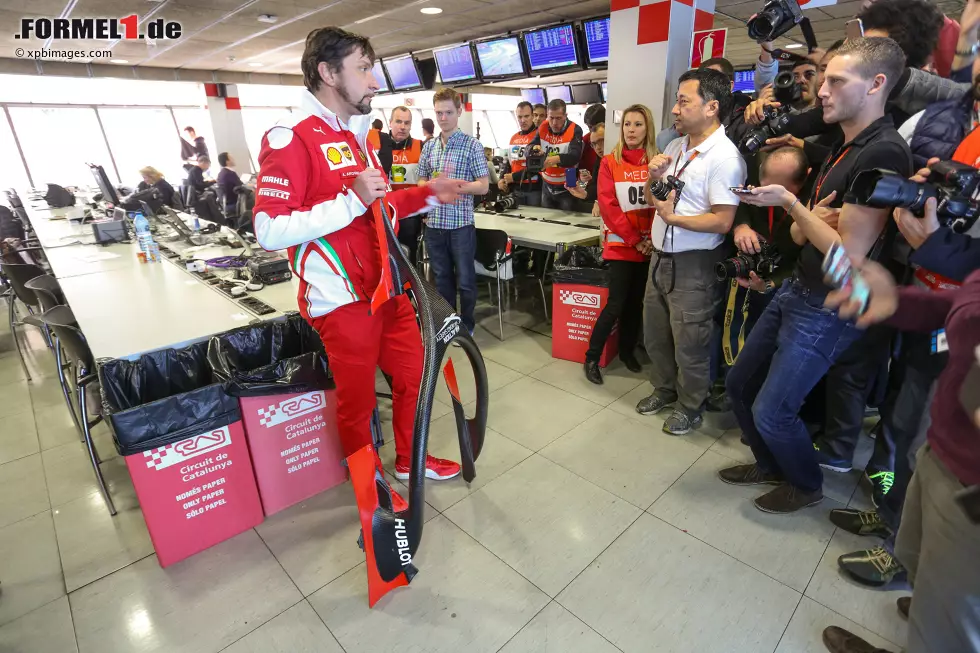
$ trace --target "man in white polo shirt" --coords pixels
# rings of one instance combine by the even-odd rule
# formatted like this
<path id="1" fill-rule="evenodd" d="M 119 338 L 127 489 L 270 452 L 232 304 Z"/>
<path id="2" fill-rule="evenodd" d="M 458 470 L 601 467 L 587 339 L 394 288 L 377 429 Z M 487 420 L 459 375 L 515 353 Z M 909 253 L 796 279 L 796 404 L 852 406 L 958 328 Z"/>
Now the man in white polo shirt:
<path id="1" fill-rule="evenodd" d="M 730 188 L 744 184 L 747 168 L 736 146 L 726 136 L 720 120 L 730 111 L 732 100 L 729 78 L 716 70 L 692 70 L 682 74 L 673 113 L 676 128 L 683 136 L 674 140 L 649 163 L 649 180 L 645 189 L 646 201 L 658 210 L 650 233 L 654 249 L 644 304 L 644 344 L 652 363 L 651 378 L 653 393 L 638 403 L 636 411 L 648 416 L 673 406 L 673 413 L 666 419 L 662 430 L 673 435 L 684 435 L 702 424 L 702 407 L 710 389 L 710 359 L 713 319 L 721 298 L 721 287 L 715 276 L 715 265 L 724 258 L 724 235 L 731 229 L 739 198 Z M 684 186 L 663 198 L 662 187 L 673 178 Z"/>

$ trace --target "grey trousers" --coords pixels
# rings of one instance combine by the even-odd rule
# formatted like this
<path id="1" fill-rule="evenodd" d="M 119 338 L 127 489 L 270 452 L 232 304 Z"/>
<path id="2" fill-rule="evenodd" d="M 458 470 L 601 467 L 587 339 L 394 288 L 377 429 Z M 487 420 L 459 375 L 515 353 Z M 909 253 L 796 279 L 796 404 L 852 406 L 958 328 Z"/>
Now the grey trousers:
<path id="1" fill-rule="evenodd" d="M 980 549 L 980 525 L 971 523 L 953 497 L 964 486 L 935 454 L 930 445 L 926 444 L 919 451 L 916 468 L 907 492 L 895 549 L 895 556 L 907 569 L 914 588 L 906 653 L 980 653 L 980 565 L 977 560 Z"/>
<path id="2" fill-rule="evenodd" d="M 673 254 L 653 253 L 644 299 L 644 346 L 652 363 L 650 377 L 655 393 L 662 395 L 677 395 L 679 405 L 690 415 L 700 414 L 711 385 L 710 367 L 714 316 L 722 300 L 722 284 L 717 279 L 714 267 L 723 258 L 724 246 L 711 250 L 698 250 Z"/>

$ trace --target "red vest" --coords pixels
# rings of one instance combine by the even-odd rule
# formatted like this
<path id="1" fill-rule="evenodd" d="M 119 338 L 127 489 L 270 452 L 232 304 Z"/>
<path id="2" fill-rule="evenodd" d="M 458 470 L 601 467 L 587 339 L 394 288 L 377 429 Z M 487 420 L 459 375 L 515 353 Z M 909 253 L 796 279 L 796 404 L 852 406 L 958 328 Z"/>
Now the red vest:
<path id="1" fill-rule="evenodd" d="M 538 132 L 543 150 L 547 156 L 566 154 L 574 137 L 576 125 L 568 120 L 566 128 L 562 134 L 552 134 L 548 121 L 543 121 Z M 566 182 L 565 167 L 553 167 L 542 170 L 542 178 L 546 183 L 564 188 Z"/>
<path id="2" fill-rule="evenodd" d="M 391 184 L 394 189 L 408 188 L 418 186 L 418 166 L 421 154 L 421 142 L 417 139 L 412 139 L 408 149 L 392 149 L 393 161 L 391 171 Z"/>

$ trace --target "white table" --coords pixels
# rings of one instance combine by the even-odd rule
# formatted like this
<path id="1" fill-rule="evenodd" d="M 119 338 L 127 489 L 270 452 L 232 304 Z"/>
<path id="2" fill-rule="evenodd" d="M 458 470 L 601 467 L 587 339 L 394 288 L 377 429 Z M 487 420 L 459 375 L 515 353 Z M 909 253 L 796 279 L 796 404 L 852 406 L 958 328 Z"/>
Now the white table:
<path id="1" fill-rule="evenodd" d="M 547 220 L 561 222 L 566 222 L 572 225 L 581 226 L 590 226 L 599 227 L 601 224 L 601 218 L 595 217 L 588 213 L 562 211 L 562 210 L 528 206 L 521 206 L 517 208 L 509 210 L 504 212 L 505 215 L 515 216 L 539 220 Z"/>
<path id="2" fill-rule="evenodd" d="M 553 252 L 558 251 L 562 245 L 594 245 L 599 243 L 601 232 L 596 228 L 571 225 L 565 225 L 526 219 L 512 215 L 475 212 L 475 226 L 480 229 L 495 229 L 503 231 L 509 236 L 514 244 L 531 248 Z"/>

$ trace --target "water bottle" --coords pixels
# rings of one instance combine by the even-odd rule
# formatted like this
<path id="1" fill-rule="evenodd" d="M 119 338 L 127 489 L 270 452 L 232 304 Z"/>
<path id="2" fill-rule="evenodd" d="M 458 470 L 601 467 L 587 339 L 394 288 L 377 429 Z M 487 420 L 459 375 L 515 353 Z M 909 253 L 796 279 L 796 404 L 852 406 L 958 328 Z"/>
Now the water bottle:
<path id="1" fill-rule="evenodd" d="M 134 220 L 134 226 L 138 243 L 141 250 L 148 261 L 152 261 L 156 260 L 153 256 L 156 249 L 156 245 L 151 234 L 149 222 L 141 212 L 136 212 Z"/>

